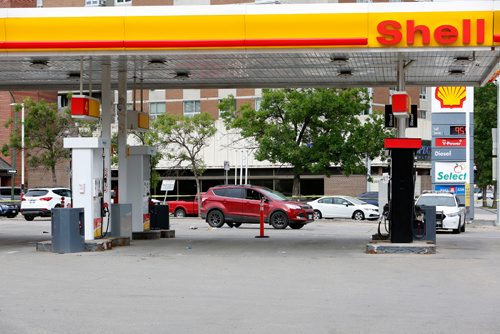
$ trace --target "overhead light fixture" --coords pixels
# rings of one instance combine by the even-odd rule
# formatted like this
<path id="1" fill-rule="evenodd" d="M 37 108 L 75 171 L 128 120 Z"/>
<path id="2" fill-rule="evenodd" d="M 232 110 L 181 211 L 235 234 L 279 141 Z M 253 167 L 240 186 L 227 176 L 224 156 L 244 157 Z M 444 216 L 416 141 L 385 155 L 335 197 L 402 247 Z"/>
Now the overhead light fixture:
<path id="1" fill-rule="evenodd" d="M 161 58 L 156 58 L 148 61 L 148 67 L 153 68 L 163 68 L 165 64 L 165 60 Z"/>
<path id="2" fill-rule="evenodd" d="M 35 59 L 33 60 L 32 60 L 29 66 L 32 68 L 41 70 L 49 68 L 48 61 L 44 59 Z"/>
<path id="3" fill-rule="evenodd" d="M 340 66 L 345 65 L 348 63 L 349 58 L 340 56 L 332 56 L 331 55 L 330 60 L 332 64 Z"/>
<path id="4" fill-rule="evenodd" d="M 189 71 L 185 70 L 180 70 L 175 72 L 175 78 L 178 79 L 185 79 L 189 78 L 190 74 Z"/>
<path id="5" fill-rule="evenodd" d="M 469 65 L 473 62 L 473 58 L 465 56 L 458 56 L 454 58 L 453 65 L 461 66 L 465 66 Z"/>
<path id="6" fill-rule="evenodd" d="M 78 72 L 70 72 L 68 75 L 68 79 L 75 80 L 80 80 L 80 73 Z"/>
<path id="7" fill-rule="evenodd" d="M 465 73 L 465 71 L 461 69 L 452 69 L 448 71 L 449 75 L 454 76 L 463 76 Z"/>
<path id="8" fill-rule="evenodd" d="M 348 78 L 352 76 L 353 76 L 352 70 L 340 70 L 338 73 L 338 77 L 344 78 Z"/>

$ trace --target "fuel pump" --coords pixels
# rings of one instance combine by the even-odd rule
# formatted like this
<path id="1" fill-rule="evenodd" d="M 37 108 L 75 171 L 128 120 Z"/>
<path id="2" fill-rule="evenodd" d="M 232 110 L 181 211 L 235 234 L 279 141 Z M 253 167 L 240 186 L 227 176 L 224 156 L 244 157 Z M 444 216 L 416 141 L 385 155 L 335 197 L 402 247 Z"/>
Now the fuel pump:
<path id="1" fill-rule="evenodd" d="M 127 169 L 127 195 L 128 199 L 132 205 L 132 232 L 142 232 L 150 230 L 150 215 L 149 210 L 151 170 L 150 157 L 155 154 L 156 150 L 155 148 L 147 146 L 133 146 L 128 148 Z"/>
<path id="2" fill-rule="evenodd" d="M 415 188 L 415 177 L 414 158 L 416 150 L 421 149 L 421 139 L 417 138 L 387 138 L 384 143 L 385 148 L 390 150 L 391 158 L 390 200 L 389 208 L 390 234 L 391 242 L 396 243 L 409 243 L 413 242 L 413 225 L 415 218 L 414 196 Z"/>
<path id="3" fill-rule="evenodd" d="M 71 180 L 73 207 L 78 208 L 84 208 L 84 224 L 85 240 L 92 240 L 103 237 L 105 233 L 109 231 L 109 214 L 108 203 L 105 203 L 104 194 L 106 190 L 104 186 L 105 174 L 103 167 L 103 150 L 109 147 L 109 142 L 102 138 L 92 137 L 87 138 L 64 138 L 64 148 L 71 148 L 72 170 L 72 176 Z"/>

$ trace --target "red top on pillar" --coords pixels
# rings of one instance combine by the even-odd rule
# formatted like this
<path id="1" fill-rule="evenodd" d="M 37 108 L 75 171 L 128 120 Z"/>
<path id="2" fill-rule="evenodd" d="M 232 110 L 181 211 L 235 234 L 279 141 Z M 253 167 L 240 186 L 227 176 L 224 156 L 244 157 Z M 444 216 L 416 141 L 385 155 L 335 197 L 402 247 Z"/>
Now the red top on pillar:
<path id="1" fill-rule="evenodd" d="M 384 139 L 384 148 L 387 149 L 420 149 L 422 146 L 422 140 L 419 138 L 388 138 Z"/>
<path id="2" fill-rule="evenodd" d="M 408 114 L 410 111 L 411 100 L 409 95 L 405 92 L 401 92 L 399 93 L 394 93 L 392 96 L 392 112 L 397 115 L 398 114 L 404 114 L 404 113 Z"/>

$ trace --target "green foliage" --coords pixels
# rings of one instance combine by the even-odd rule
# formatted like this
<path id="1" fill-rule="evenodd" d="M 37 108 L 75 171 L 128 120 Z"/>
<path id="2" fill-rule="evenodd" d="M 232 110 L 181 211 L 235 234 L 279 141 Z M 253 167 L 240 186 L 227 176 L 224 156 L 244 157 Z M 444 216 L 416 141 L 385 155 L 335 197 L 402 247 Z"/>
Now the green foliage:
<path id="1" fill-rule="evenodd" d="M 34 167 L 45 167 L 51 170 L 53 184 L 57 184 L 55 169 L 56 164 L 60 159 L 69 157 L 69 150 L 63 148 L 63 138 L 66 132 L 72 127 L 73 123 L 68 111 L 59 112 L 56 105 L 45 101 L 36 101 L 28 98 L 23 101 L 25 109 L 25 117 L 24 121 L 25 135 L 25 148 L 28 154 L 28 163 Z M 20 129 L 16 129 L 10 139 L 8 146 L 2 147 L 2 151 L 7 150 L 14 147 L 21 148 L 21 133 Z M 17 121 L 15 122 L 20 128 L 20 118 L 18 114 L 21 110 L 21 105 L 17 105 L 15 110 Z"/>
<path id="2" fill-rule="evenodd" d="M 475 182 L 479 187 L 483 188 L 493 183 L 492 176 L 492 134 L 491 129 L 496 127 L 497 97 L 497 88 L 494 84 L 490 83 L 483 87 L 476 87 L 474 91 L 474 156 L 475 164 L 477 169 L 475 175 Z"/>
<path id="3" fill-rule="evenodd" d="M 379 156 L 383 148 L 383 139 L 390 135 L 383 127 L 383 119 L 376 114 L 363 122 L 357 116 L 370 105 L 367 89 L 336 89 L 320 88 L 318 89 L 280 89 L 264 90 L 260 110 L 256 111 L 250 105 L 245 105 L 236 111 L 234 107 L 234 97 L 229 97 L 223 100 L 219 107 L 223 111 L 222 116 L 227 128 L 239 129 L 243 137 L 255 140 L 257 146 L 255 157 L 259 160 L 266 160 L 276 163 L 292 164 L 295 176 L 308 172 L 328 174 L 331 165 L 340 165 L 346 175 L 365 171 L 364 160 L 367 153 L 371 158 Z"/>
<path id="4" fill-rule="evenodd" d="M 179 166 L 184 163 L 188 163 L 189 167 L 195 175 L 200 175 L 204 172 L 205 166 L 200 156 L 201 150 L 207 145 L 207 140 L 215 134 L 216 130 L 213 119 L 206 113 L 201 113 L 191 117 L 176 117 L 169 114 L 165 114 L 161 115 L 154 121 L 152 126 L 154 130 L 150 135 L 151 139 L 167 150 L 166 157 L 170 160 L 176 162 Z"/>

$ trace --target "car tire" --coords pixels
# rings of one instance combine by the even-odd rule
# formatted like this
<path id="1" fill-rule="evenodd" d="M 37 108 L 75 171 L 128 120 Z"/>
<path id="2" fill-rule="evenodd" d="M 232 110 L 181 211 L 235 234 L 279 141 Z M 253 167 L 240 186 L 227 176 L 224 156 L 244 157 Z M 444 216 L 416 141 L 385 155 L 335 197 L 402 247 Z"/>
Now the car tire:
<path id="1" fill-rule="evenodd" d="M 366 219 L 365 218 L 365 217 L 363 212 L 359 210 L 357 210 L 353 213 L 352 218 L 353 219 L 358 221 Z"/>
<path id="2" fill-rule="evenodd" d="M 461 233 L 465 232 L 466 227 L 465 224 L 466 226 L 466 221 L 464 221 L 464 222 L 460 229 L 460 232 L 463 232 Z"/>
<path id="3" fill-rule="evenodd" d="M 9 214 L 5 216 L 8 218 L 15 218 L 17 216 L 17 212 L 16 214 Z"/>
<path id="4" fill-rule="evenodd" d="M 276 229 L 285 229 L 288 225 L 288 216 L 283 212 L 280 211 L 273 213 L 270 218 L 270 222 L 272 226 Z"/>
<path id="5" fill-rule="evenodd" d="M 314 220 L 317 220 L 322 218 L 322 213 L 318 210 L 314 210 L 313 216 Z"/>
<path id="6" fill-rule="evenodd" d="M 300 229 L 305 226 L 305 224 L 299 223 L 290 223 L 289 226 L 293 229 Z"/>
<path id="7" fill-rule="evenodd" d="M 223 213 L 221 211 L 217 210 L 213 210 L 209 212 L 207 216 L 207 223 L 212 227 L 219 228 L 223 226 L 225 222 L 225 218 Z"/>
<path id="8" fill-rule="evenodd" d="M 174 217 L 179 218 L 186 217 L 186 212 L 181 208 L 179 208 L 174 211 Z"/>
<path id="9" fill-rule="evenodd" d="M 35 217 L 36 216 L 30 215 L 25 215 L 24 218 L 26 221 L 33 221 Z"/>

